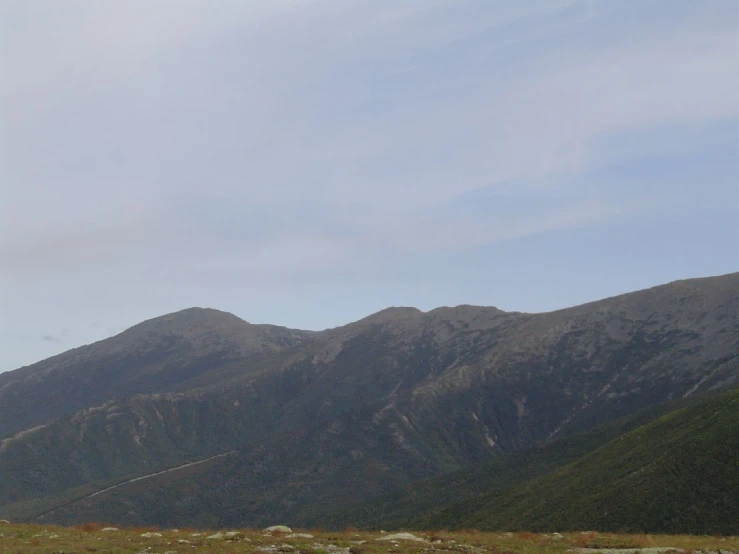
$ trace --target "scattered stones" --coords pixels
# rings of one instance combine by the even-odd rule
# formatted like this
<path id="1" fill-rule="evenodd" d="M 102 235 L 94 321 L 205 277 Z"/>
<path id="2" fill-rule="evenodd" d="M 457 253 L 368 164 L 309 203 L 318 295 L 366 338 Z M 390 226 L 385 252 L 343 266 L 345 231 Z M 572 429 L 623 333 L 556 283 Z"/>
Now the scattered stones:
<path id="1" fill-rule="evenodd" d="M 350 554 L 350 547 L 341 547 L 334 545 L 329 544 L 327 545 L 319 543 L 313 543 L 313 549 L 322 551 L 326 552 L 330 554 Z"/>
<path id="2" fill-rule="evenodd" d="M 377 539 L 379 541 L 392 541 L 403 540 L 419 542 L 427 542 L 426 540 L 411 533 L 403 532 L 399 533 L 389 534 Z"/>
<path id="3" fill-rule="evenodd" d="M 297 551 L 297 548 L 291 545 L 287 544 L 282 544 L 280 545 L 269 545 L 261 546 L 253 551 L 256 553 L 265 554 L 272 554 L 280 552 L 284 553 Z"/>
<path id="4" fill-rule="evenodd" d="M 571 548 L 566 552 L 576 552 L 579 554 L 600 554 L 604 553 L 609 554 L 661 554 L 664 552 L 686 552 L 672 546 L 655 546 L 648 548 Z"/>
<path id="5" fill-rule="evenodd" d="M 291 528 L 283 525 L 276 525 L 265 528 L 262 532 L 264 534 L 269 535 L 277 533 L 291 534 L 293 532 Z"/>

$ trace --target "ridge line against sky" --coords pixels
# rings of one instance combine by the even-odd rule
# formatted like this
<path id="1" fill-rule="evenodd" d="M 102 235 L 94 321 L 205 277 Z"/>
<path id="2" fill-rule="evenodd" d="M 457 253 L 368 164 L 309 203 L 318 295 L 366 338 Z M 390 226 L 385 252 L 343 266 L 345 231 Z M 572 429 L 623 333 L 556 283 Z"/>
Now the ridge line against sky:
<path id="1" fill-rule="evenodd" d="M 0 104 L 0 372 L 103 337 L 143 320 L 193 305 L 220 307 L 247 319 L 309 329 L 332 327 L 392 305 L 492 305 L 508 310 L 545 311 L 685 278 L 739 270 L 739 53 L 739 7 L 734 0 L 506 1 L 272 0 L 64 2 L 0 0 L 1 51 Z"/>

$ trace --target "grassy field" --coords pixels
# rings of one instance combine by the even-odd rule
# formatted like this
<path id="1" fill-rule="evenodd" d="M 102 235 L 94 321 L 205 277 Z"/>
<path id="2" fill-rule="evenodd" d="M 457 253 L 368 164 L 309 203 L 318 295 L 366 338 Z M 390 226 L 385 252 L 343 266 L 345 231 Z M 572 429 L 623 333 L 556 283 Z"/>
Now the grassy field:
<path id="1" fill-rule="evenodd" d="M 648 554 L 671 551 L 739 553 L 739 537 L 723 537 L 672 535 L 632 535 L 588 532 L 535 534 L 526 532 L 512 533 L 485 533 L 474 531 L 449 532 L 445 531 L 414 532 L 411 540 L 390 533 L 347 530 L 338 533 L 315 530 L 267 534 L 259 530 L 236 529 L 219 531 L 186 529 L 161 530 L 153 528 L 110 528 L 94 523 L 71 527 L 0 524 L 0 552 L 12 554 L 65 554 L 94 552 L 124 554 L 239 553 L 350 554 L 400 554 L 565 553 L 611 552 L 620 554 L 636 550 Z"/>

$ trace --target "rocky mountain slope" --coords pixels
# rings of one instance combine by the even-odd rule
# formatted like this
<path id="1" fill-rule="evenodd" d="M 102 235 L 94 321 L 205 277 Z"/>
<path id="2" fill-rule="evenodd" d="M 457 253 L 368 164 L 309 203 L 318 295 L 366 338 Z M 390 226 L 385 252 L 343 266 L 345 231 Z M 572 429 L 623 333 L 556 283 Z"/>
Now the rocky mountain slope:
<path id="1" fill-rule="evenodd" d="M 20 429 L 44 422 L 53 417 L 95 406 L 111 399 L 143 394 L 190 389 L 207 382 L 211 378 L 207 375 L 238 359 L 242 370 L 252 361 L 266 354 L 277 352 L 306 340 L 313 333 L 269 325 L 252 325 L 228 313 L 210 309 L 192 308 L 143 322 L 114 337 L 72 350 L 18 370 L 0 373 L 0 438 Z"/>
<path id="2" fill-rule="evenodd" d="M 735 385 L 739 379 L 739 273 L 713 278 L 689 280 L 546 314 L 507 313 L 493 308 L 462 306 L 422 312 L 411 308 L 392 308 L 338 329 L 312 333 L 248 324 L 222 312 L 189 310 L 137 326 L 123 334 L 0 377 L 0 415 L 5 435 L 0 443 L 0 500 L 9 503 L 108 486 L 110 481 L 148 473 L 233 450 L 232 454 L 138 487 L 122 487 L 89 500 L 90 510 L 121 522 L 182 525 L 198 521 L 210 525 L 256 525 L 279 518 L 295 522 L 311 517 L 317 505 L 345 506 L 404 485 L 589 428 L 663 401 Z M 50 520 L 67 521 L 83 514 L 78 503 L 73 510 L 55 510 Z M 48 402 L 49 407 L 36 414 L 31 408 L 34 402 Z"/>

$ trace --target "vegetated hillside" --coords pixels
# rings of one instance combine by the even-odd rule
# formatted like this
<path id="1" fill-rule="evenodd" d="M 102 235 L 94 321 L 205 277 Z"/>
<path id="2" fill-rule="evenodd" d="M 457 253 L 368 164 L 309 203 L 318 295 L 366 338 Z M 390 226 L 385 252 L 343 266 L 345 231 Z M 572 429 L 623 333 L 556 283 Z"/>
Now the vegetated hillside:
<path id="1" fill-rule="evenodd" d="M 421 312 L 411 308 L 392 308 L 346 326 L 312 335 L 285 330 L 294 339 L 253 355 L 246 351 L 203 366 L 192 378 L 170 386 L 179 391 L 120 398 L 25 429 L 0 443 L 0 497 L 5 503 L 55 495 L 82 486 L 139 475 L 234 450 L 223 458 L 132 484 L 60 508 L 47 515 L 47 521 L 108 520 L 169 525 L 258 525 L 275 521 L 306 521 L 316 515 L 316 506 L 337 509 L 411 483 L 597 425 L 657 403 L 735 384 L 739 367 L 739 273 L 720 277 L 684 281 L 547 314 L 508 313 L 492 308 L 465 306 Z M 180 350 L 167 366 L 175 374 L 203 349 L 194 346 L 184 358 Z M 0 403 L 1 417 L 17 426 L 12 408 Z M 70 364 L 74 372 L 89 373 L 89 366 Z M 132 342 L 147 344 L 148 332 Z"/>
<path id="2" fill-rule="evenodd" d="M 500 487 L 419 515 L 407 517 L 403 524 L 415 528 L 463 528 L 527 530 L 539 531 L 593 529 L 604 531 L 739 535 L 739 387 L 726 392 L 705 398 L 673 411 L 616 438 L 569 464 L 543 476 L 507 487 Z"/>
<path id="3" fill-rule="evenodd" d="M 252 325 L 228 313 L 210 309 L 192 308 L 143 322 L 114 337 L 72 350 L 18 370 L 0 373 L 0 438 L 22 429 L 43 423 L 52 418 L 132 395 L 193 389 L 223 377 L 211 374 L 219 369 L 237 363 L 243 372 L 249 366 L 259 368 L 261 355 L 277 352 L 312 337 L 313 333 L 269 325 Z"/>
<path id="4" fill-rule="evenodd" d="M 430 479 L 423 480 L 350 507 L 327 514 L 321 513 L 305 523 L 309 526 L 319 526 L 335 529 L 350 527 L 373 529 L 398 529 L 408 527 L 410 521 L 431 518 L 433 514 L 445 510 L 448 506 L 466 502 L 484 492 L 501 490 L 546 474 L 577 460 L 609 442 L 632 430 L 648 423 L 669 412 L 696 402 L 703 402 L 703 395 L 698 398 L 691 397 L 666 402 L 640 410 L 636 413 L 599 426 L 593 429 L 531 447 L 502 454 L 489 461 Z M 453 518 L 448 525 L 456 524 Z"/>

